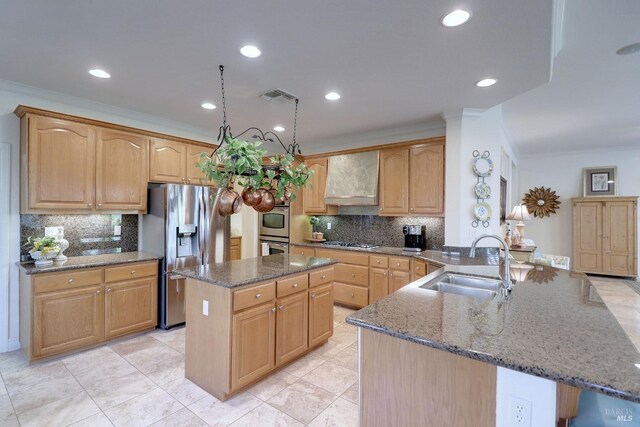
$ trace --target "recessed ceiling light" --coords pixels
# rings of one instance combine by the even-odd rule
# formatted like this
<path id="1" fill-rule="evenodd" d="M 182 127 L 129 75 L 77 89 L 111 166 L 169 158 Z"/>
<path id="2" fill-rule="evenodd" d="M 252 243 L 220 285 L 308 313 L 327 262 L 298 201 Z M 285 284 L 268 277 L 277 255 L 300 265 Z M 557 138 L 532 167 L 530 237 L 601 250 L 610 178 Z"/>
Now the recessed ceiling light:
<path id="1" fill-rule="evenodd" d="M 463 24 L 469 20 L 472 14 L 468 11 L 463 9 L 456 9 L 448 14 L 442 18 L 442 24 L 447 27 L 455 27 Z"/>
<path id="2" fill-rule="evenodd" d="M 276 126 L 273 129 L 278 132 L 282 132 L 286 129 L 282 126 L 278 126 L 280 125 Z"/>
<path id="3" fill-rule="evenodd" d="M 240 51 L 243 56 L 250 58 L 256 58 L 260 56 L 261 55 L 261 51 L 256 47 L 252 45 L 246 45 L 242 47 L 241 47 Z"/>
<path id="4" fill-rule="evenodd" d="M 635 53 L 640 52 L 640 42 L 639 43 L 635 43 L 622 47 L 615 52 L 619 55 L 627 55 Z"/>
<path id="5" fill-rule="evenodd" d="M 110 78 L 111 76 L 109 73 L 101 69 L 99 69 L 95 68 L 97 69 L 92 69 L 88 71 L 90 74 L 96 77 L 106 79 Z"/>
<path id="6" fill-rule="evenodd" d="M 476 86 L 481 87 L 488 87 L 493 85 L 498 81 L 495 79 L 491 78 L 487 78 L 481 80 L 476 83 Z"/>
<path id="7" fill-rule="evenodd" d="M 325 99 L 333 101 L 341 98 L 340 94 L 339 94 L 335 92 L 330 92 L 325 95 Z"/>
<path id="8" fill-rule="evenodd" d="M 216 107 L 213 103 L 207 102 L 203 103 L 201 105 L 202 108 L 210 110 L 216 109 Z"/>

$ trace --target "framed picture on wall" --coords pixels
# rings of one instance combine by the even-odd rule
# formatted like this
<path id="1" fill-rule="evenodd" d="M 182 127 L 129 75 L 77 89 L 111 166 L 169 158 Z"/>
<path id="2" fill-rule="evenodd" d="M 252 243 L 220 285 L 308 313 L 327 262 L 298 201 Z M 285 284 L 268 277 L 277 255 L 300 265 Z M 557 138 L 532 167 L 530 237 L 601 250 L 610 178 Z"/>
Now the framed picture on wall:
<path id="1" fill-rule="evenodd" d="M 583 168 L 583 197 L 594 196 L 613 196 L 617 195 L 617 166 L 607 166 L 605 167 Z"/>

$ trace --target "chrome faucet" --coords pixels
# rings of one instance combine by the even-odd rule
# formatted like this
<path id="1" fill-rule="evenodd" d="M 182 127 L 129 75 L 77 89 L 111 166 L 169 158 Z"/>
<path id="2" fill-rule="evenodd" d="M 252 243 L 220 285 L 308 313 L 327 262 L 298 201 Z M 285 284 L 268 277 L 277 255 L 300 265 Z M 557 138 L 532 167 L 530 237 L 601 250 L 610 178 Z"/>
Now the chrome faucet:
<path id="1" fill-rule="evenodd" d="M 485 238 L 493 238 L 499 241 L 502 245 L 504 249 L 505 253 L 504 270 L 502 280 L 504 288 L 507 292 L 512 290 L 512 282 L 510 276 L 510 259 L 509 248 L 504 239 L 497 235 L 491 235 L 487 234 L 477 237 L 472 243 L 469 256 L 472 258 L 475 258 L 476 247 L 479 241 Z"/>

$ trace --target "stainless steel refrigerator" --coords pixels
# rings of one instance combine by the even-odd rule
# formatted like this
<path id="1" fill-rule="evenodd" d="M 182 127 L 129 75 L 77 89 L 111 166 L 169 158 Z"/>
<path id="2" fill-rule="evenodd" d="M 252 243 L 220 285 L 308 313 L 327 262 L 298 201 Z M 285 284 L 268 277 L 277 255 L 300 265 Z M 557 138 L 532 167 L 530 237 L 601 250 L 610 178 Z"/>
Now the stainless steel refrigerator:
<path id="1" fill-rule="evenodd" d="M 158 318 L 160 327 L 166 329 L 185 322 L 185 283 L 186 279 L 172 273 L 175 269 L 225 261 L 229 260 L 230 246 L 230 221 L 228 217 L 223 217 L 218 214 L 218 195 L 223 190 L 215 188 L 189 185 L 163 184 L 149 188 L 148 201 L 148 214 L 142 217 L 141 226 L 141 249 L 162 256 L 159 286 L 159 303 Z"/>

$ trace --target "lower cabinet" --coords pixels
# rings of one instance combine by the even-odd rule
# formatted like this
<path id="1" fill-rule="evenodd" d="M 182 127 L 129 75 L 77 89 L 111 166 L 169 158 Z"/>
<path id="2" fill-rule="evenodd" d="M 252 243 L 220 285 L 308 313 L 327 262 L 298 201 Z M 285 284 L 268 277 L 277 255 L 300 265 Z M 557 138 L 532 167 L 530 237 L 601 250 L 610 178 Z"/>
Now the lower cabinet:
<path id="1" fill-rule="evenodd" d="M 103 340 L 104 302 L 101 285 L 45 293 L 34 297 L 32 341 L 31 351 L 34 358 L 44 357 L 98 343 Z"/>
<path id="2" fill-rule="evenodd" d="M 233 330 L 232 339 L 231 389 L 237 389 L 254 381 L 275 368 L 276 322 L 275 307 L 273 303 L 267 303 L 233 315 L 232 326 Z"/>
<path id="3" fill-rule="evenodd" d="M 333 315 L 334 296 L 333 291 L 333 285 L 329 284 L 310 290 L 309 295 L 309 347 L 313 347 L 325 341 L 333 335 L 333 328 L 334 324 Z"/>
<path id="4" fill-rule="evenodd" d="M 158 285 L 157 278 L 153 277 L 139 280 L 115 283 L 106 285 L 105 300 L 105 332 L 106 338 L 112 338 L 155 326 L 157 318 L 157 291 Z"/>
<path id="5" fill-rule="evenodd" d="M 411 275 L 409 271 L 389 270 L 389 293 L 393 293 L 411 282 Z"/>
<path id="6" fill-rule="evenodd" d="M 387 269 L 377 268 L 372 267 L 370 270 L 370 280 L 369 299 L 369 303 L 372 303 L 387 296 L 389 292 L 389 278 Z"/>
<path id="7" fill-rule="evenodd" d="M 279 366 L 291 360 L 297 356 L 305 352 L 308 348 L 308 321 L 309 313 L 307 292 L 300 292 L 298 293 L 278 300 L 277 305 L 276 330 L 276 365 Z"/>

